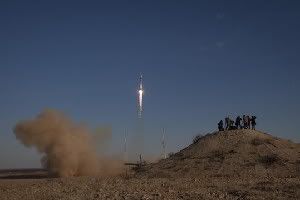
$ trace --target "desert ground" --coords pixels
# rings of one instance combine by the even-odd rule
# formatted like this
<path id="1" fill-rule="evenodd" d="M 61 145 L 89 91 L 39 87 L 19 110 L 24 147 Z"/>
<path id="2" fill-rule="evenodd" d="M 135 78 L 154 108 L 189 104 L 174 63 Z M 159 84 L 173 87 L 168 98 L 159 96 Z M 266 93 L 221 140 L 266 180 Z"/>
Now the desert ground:
<path id="1" fill-rule="evenodd" d="M 300 199 L 300 144 L 272 136 L 258 131 L 246 130 L 229 131 L 217 132 L 198 137 L 191 145 L 167 158 L 155 163 L 150 163 L 134 171 L 132 170 L 114 177 L 82 177 L 58 178 L 49 174 L 47 170 L 36 169 L 0 170 L 0 199 L 6 200 L 25 199 L 115 199 L 236 199 Z"/>

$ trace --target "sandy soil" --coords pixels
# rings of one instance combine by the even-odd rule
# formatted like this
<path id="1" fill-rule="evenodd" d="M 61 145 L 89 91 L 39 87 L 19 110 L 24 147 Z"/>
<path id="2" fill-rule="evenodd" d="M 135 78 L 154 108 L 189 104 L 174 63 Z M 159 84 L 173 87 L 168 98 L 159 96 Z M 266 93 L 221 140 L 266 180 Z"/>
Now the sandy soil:
<path id="1" fill-rule="evenodd" d="M 151 178 L 129 177 L 99 178 L 91 177 L 79 177 L 75 178 L 63 178 L 41 179 L 13 179 L 0 180 L 0 199 L 6 200 L 25 199 L 77 199 L 237 199 L 299 199 L 300 195 L 300 183 L 299 178 L 267 178 L 251 180 L 233 180 L 229 177 L 208 177 L 205 179 L 201 178 L 182 178 L 178 177 L 166 178 Z"/>
<path id="2" fill-rule="evenodd" d="M 135 173 L 106 178 L 96 177 L 54 178 L 48 175 L 47 171 L 35 169 L 31 170 L 0 170 L 0 200 L 35 199 L 124 199 L 242 199 L 300 199 L 300 145 L 287 140 L 282 140 L 260 132 L 247 130 L 216 133 L 208 135 L 167 159 L 147 165 Z"/>

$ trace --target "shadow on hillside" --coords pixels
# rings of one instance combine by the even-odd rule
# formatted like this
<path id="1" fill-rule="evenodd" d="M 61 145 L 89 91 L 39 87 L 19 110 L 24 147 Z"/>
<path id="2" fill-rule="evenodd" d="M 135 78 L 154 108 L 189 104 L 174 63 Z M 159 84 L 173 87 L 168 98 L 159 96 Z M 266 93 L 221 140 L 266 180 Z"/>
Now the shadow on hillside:
<path id="1" fill-rule="evenodd" d="M 46 175 L 42 174 L 44 175 L 13 175 L 1 176 L 0 179 L 40 179 L 55 178 L 52 176 Z"/>
<path id="2" fill-rule="evenodd" d="M 3 179 L 41 179 L 54 178 L 57 176 L 53 176 L 55 175 L 49 173 L 47 170 L 41 169 L 10 169 L 6 170 L 0 170 L 0 180 Z"/>

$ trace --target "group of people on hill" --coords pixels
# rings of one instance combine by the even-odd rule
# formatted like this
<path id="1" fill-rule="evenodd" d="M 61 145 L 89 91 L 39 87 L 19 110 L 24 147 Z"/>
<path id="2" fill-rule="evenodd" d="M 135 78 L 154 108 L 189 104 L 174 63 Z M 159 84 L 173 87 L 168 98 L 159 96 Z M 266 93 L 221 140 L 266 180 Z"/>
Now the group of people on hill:
<path id="1" fill-rule="evenodd" d="M 225 129 L 224 126 L 223 120 L 220 120 L 218 124 L 218 127 L 219 131 L 229 130 L 244 129 L 250 129 L 255 130 L 256 122 L 256 116 L 251 116 L 251 117 L 247 115 L 243 115 L 242 119 L 240 116 L 237 116 L 234 122 L 229 116 L 226 117 L 224 121 L 225 121 Z"/>

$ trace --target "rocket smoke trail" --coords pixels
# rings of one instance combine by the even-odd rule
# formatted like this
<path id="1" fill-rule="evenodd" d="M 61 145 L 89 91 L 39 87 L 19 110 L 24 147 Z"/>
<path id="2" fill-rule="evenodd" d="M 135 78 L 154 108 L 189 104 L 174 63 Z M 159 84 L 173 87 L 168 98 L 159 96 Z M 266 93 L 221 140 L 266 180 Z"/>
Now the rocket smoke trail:
<path id="1" fill-rule="evenodd" d="M 140 157 L 140 156 L 144 154 L 144 136 L 143 107 L 143 99 L 144 91 L 143 82 L 143 78 L 142 73 L 139 77 L 138 81 L 137 94 L 137 117 L 136 126 L 130 141 L 129 150 L 130 154 L 129 159 L 133 161 Z"/>
<path id="2" fill-rule="evenodd" d="M 144 136 L 143 109 L 143 99 L 144 91 L 143 82 L 143 78 L 142 73 L 139 78 L 137 93 L 137 125 L 135 133 L 133 137 L 133 143 L 132 147 L 133 159 L 135 159 L 145 153 L 143 151 L 144 147 Z"/>

